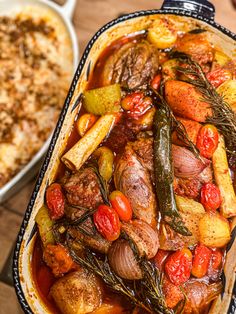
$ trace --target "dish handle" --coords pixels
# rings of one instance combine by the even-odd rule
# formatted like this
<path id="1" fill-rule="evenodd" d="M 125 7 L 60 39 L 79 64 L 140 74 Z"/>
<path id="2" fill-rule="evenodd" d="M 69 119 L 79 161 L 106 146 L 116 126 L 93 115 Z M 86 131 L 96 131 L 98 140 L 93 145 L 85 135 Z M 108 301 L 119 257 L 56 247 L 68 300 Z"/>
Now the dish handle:
<path id="1" fill-rule="evenodd" d="M 62 14 L 71 20 L 73 16 L 74 11 L 76 4 L 77 0 L 66 0 L 65 4 L 60 7 L 60 10 Z"/>
<path id="2" fill-rule="evenodd" d="M 214 20 L 215 14 L 215 9 L 214 5 L 210 2 L 206 0 L 164 0 L 161 9 L 168 10 L 183 10 L 187 12 L 185 13 L 191 13 L 196 14 L 198 18 L 199 16 L 205 18 L 209 20 Z"/>

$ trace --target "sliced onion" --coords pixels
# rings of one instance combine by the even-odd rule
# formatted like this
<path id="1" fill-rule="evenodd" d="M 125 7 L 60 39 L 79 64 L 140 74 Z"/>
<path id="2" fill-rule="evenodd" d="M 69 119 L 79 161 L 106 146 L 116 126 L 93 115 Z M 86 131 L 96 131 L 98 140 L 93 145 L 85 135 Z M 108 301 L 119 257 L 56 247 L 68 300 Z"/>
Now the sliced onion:
<path id="1" fill-rule="evenodd" d="M 194 156 L 194 155 L 191 151 L 186 148 L 175 145 L 172 145 L 172 153 L 174 169 L 174 173 L 176 177 L 187 179 L 191 179 L 198 175 L 200 173 L 209 165 L 210 161 L 206 159 L 205 158 L 203 163 L 201 160 Z"/>
<path id="2" fill-rule="evenodd" d="M 147 223 L 141 220 L 136 219 L 136 220 L 131 221 L 128 223 L 123 223 L 122 226 L 122 230 L 126 232 L 131 239 L 136 243 L 138 249 L 141 256 L 145 256 L 149 259 L 153 258 L 156 254 L 158 250 L 159 246 L 159 239 L 157 231 L 156 231 Z"/>
<path id="3" fill-rule="evenodd" d="M 117 275 L 124 279 L 133 280 L 137 280 L 142 278 L 142 272 L 137 262 L 133 252 L 128 242 L 129 241 L 124 240 L 123 238 L 112 243 L 111 247 L 109 249 L 108 256 L 108 260 L 110 265 Z"/>

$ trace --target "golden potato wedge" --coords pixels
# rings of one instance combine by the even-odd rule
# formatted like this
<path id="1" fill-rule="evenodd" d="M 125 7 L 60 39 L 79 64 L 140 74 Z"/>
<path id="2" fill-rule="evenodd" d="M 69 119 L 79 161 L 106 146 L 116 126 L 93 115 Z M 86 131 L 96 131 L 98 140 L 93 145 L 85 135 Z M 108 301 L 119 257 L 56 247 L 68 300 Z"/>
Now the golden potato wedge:
<path id="1" fill-rule="evenodd" d="M 155 20 L 148 30 L 148 33 L 147 40 L 155 45 L 157 48 L 161 49 L 165 49 L 171 47 L 176 42 L 177 38 L 177 31 L 174 25 L 171 21 L 171 20 L 164 18 L 156 18 Z"/>
<path id="2" fill-rule="evenodd" d="M 98 280 L 95 277 L 92 273 L 90 273 L 83 269 L 79 269 L 81 270 L 70 273 L 56 281 L 51 288 L 50 293 L 59 309 L 64 314 L 85 314 L 89 313 L 93 311 L 100 306 L 101 302 L 101 292 Z"/>
<path id="3" fill-rule="evenodd" d="M 209 247 L 213 247 L 220 248 L 225 246 L 230 240 L 230 228 L 228 220 L 222 216 L 217 212 L 208 212 L 200 219 L 199 224 L 200 243 L 201 243 Z"/>
<path id="4" fill-rule="evenodd" d="M 222 84 L 217 88 L 217 92 L 224 97 L 224 100 L 230 105 L 232 109 L 236 112 L 236 80 L 228 80 Z"/>

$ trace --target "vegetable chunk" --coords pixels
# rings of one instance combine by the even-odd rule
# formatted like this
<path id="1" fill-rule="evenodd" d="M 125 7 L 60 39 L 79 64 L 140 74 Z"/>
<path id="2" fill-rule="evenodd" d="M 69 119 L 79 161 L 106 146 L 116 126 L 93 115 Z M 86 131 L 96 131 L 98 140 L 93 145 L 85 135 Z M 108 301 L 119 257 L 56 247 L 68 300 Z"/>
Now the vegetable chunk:
<path id="1" fill-rule="evenodd" d="M 119 112 L 120 108 L 121 94 L 121 89 L 119 84 L 114 84 L 112 85 L 111 85 L 95 89 L 86 91 L 84 93 L 84 106 L 86 110 L 90 113 L 97 115 L 103 115 L 107 113 L 118 112 Z"/>
<path id="2" fill-rule="evenodd" d="M 91 312 L 95 310 L 101 303 L 101 292 L 99 284 L 97 280 L 94 275 L 82 269 L 81 270 L 71 273 L 58 280 L 52 287 L 50 291 L 53 298 L 60 310 L 64 314 L 86 314 Z"/>
<path id="3" fill-rule="evenodd" d="M 42 241 L 44 247 L 48 246 L 46 245 L 49 244 L 54 244 L 54 238 L 52 229 L 54 224 L 49 215 L 48 210 L 45 206 L 42 206 L 39 210 L 35 218 L 35 220 L 38 226 L 40 237 Z"/>
<path id="4" fill-rule="evenodd" d="M 166 99 L 169 105 L 175 114 L 180 115 L 181 117 L 190 119 L 199 122 L 205 122 L 207 117 L 212 115 L 212 111 L 209 104 L 206 102 L 202 101 L 202 95 L 196 90 L 194 86 L 188 83 L 180 81 L 174 80 L 170 80 L 165 83 L 165 93 Z"/>
<path id="5" fill-rule="evenodd" d="M 116 114 L 106 114 L 99 119 L 91 128 L 85 135 L 85 136 L 78 141 L 66 154 L 62 156 L 62 160 L 69 169 L 74 170 L 79 170 L 83 164 L 95 150 L 103 140 L 108 134 L 112 127 L 114 123 L 116 118 Z"/>
<path id="6" fill-rule="evenodd" d="M 212 160 L 215 179 L 220 191 L 222 200 L 220 210 L 223 216 L 227 218 L 232 217 L 236 215 L 236 197 L 230 175 L 230 172 L 227 159 L 225 145 L 223 136 L 220 136 L 218 146 L 213 155 Z"/>
<path id="7" fill-rule="evenodd" d="M 202 218 L 199 223 L 200 241 L 203 244 L 209 247 L 215 247 L 219 248 L 224 246 L 229 242 L 230 238 L 230 229 L 228 221 L 217 212 L 207 212 Z"/>

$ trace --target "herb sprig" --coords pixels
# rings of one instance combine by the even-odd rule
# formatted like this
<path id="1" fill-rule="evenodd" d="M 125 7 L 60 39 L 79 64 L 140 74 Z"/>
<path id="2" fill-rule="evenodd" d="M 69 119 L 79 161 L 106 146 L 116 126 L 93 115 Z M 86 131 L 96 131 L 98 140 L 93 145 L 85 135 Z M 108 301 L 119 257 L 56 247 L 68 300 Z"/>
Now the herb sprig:
<path id="1" fill-rule="evenodd" d="M 93 272 L 97 275 L 103 280 L 106 285 L 114 291 L 119 293 L 131 300 L 133 304 L 139 307 L 144 309 L 147 313 L 166 314 L 174 314 L 173 310 L 167 308 L 164 296 L 163 296 L 161 287 L 162 283 L 162 277 L 159 271 L 152 263 L 148 261 L 144 258 L 140 259 L 140 263 L 139 263 L 143 273 L 143 278 L 138 281 L 132 281 L 128 283 L 117 275 L 115 273 L 111 268 L 109 264 L 106 255 L 104 260 L 99 259 L 93 252 L 86 247 L 83 257 L 77 255 L 73 249 L 69 247 L 70 254 L 74 261 L 81 265 L 83 267 Z"/>
<path id="2" fill-rule="evenodd" d="M 188 67 L 178 66 L 177 65 L 176 70 L 182 73 L 187 77 L 185 81 L 196 87 L 203 97 L 203 101 L 208 102 L 212 110 L 212 116 L 207 116 L 206 122 L 214 125 L 218 128 L 225 138 L 227 151 L 231 155 L 236 155 L 236 115 L 228 104 L 221 95 L 218 94 L 216 90 L 211 84 L 206 77 L 201 67 L 198 63 L 191 59 L 189 55 L 183 53 L 177 52 L 171 52 L 171 58 L 175 58 L 179 59 L 182 64 L 186 64 Z"/>

